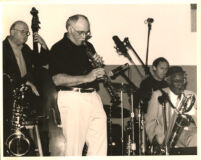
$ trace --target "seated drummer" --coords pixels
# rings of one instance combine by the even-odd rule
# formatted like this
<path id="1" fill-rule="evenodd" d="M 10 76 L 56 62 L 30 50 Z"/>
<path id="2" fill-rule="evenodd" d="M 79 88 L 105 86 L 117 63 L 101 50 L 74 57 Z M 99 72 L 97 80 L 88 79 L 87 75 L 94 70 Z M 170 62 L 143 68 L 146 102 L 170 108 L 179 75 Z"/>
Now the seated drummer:
<path id="1" fill-rule="evenodd" d="M 147 108 L 148 102 L 150 99 L 153 92 L 161 88 L 167 87 L 167 84 L 165 80 L 164 79 L 166 75 L 167 71 L 169 67 L 169 63 L 164 57 L 160 57 L 154 60 L 152 65 L 150 69 L 150 73 L 148 77 L 142 81 L 139 88 L 135 94 L 135 98 L 134 103 L 135 108 L 137 108 L 141 99 L 142 103 L 143 101 L 142 106 L 142 110 L 145 114 L 147 112 Z"/>

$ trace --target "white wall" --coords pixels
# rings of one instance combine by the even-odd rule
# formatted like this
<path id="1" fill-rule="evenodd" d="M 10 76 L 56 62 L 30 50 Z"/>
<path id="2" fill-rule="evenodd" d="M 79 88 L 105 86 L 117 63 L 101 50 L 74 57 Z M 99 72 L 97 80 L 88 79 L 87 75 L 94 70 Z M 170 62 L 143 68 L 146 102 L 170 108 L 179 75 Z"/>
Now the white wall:
<path id="1" fill-rule="evenodd" d="M 17 20 L 22 20 L 28 23 L 29 27 L 31 24 L 32 15 L 30 13 L 31 8 L 34 7 L 39 11 L 39 17 L 41 24 L 40 23 L 41 28 L 39 32 L 46 41 L 49 48 L 57 41 L 63 37 L 63 33 L 66 31 L 65 27 L 65 23 L 68 17 L 76 13 L 84 14 L 88 17 L 91 23 L 92 39 L 90 40 L 94 45 L 98 53 L 104 58 L 105 64 L 123 64 L 129 61 L 122 56 L 118 56 L 114 47 L 114 43 L 111 36 L 118 35 L 122 41 L 125 37 L 129 37 L 130 42 L 145 63 L 147 40 L 147 32 L 148 28 L 146 23 L 145 25 L 143 21 L 149 17 L 155 18 L 153 23 L 150 37 L 149 58 L 149 64 L 151 64 L 154 59 L 160 56 L 164 56 L 169 60 L 171 64 L 184 65 L 196 65 L 196 33 L 191 32 L 190 25 L 190 4 L 120 4 L 98 4 L 100 5 L 94 4 L 61 4 L 57 3 L 53 4 L 23 3 L 18 3 L 16 4 L 4 4 L 2 7 L 2 38 L 4 39 L 9 32 L 9 28 L 12 23 Z M 29 36 L 28 44 L 32 47 L 32 38 Z M 135 64 L 140 64 L 138 60 L 134 57 Z"/>

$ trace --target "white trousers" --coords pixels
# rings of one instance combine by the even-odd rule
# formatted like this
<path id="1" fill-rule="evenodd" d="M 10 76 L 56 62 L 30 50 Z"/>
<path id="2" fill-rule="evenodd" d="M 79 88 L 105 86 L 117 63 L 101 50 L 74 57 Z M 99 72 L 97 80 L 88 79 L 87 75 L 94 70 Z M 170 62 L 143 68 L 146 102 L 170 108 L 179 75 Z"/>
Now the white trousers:
<path id="1" fill-rule="evenodd" d="M 58 91 L 58 107 L 60 112 L 61 120 L 63 131 L 64 136 L 66 140 L 65 152 L 65 156 L 81 156 L 85 141 L 88 148 L 87 156 L 107 156 L 107 137 L 106 116 L 100 96 L 96 92 L 88 93 L 83 93 L 71 91 Z"/>

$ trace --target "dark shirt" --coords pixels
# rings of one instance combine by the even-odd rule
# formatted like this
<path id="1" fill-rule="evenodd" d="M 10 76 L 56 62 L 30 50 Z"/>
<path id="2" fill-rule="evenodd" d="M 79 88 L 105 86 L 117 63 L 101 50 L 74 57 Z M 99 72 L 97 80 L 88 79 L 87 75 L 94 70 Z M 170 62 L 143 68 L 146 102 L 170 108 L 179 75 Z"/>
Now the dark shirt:
<path id="1" fill-rule="evenodd" d="M 32 82 L 33 82 L 33 75 L 32 75 L 34 70 L 33 70 L 35 66 L 41 66 L 47 64 L 48 64 L 49 58 L 49 51 L 42 48 L 41 49 L 41 53 L 39 54 L 34 53 L 27 44 L 23 44 L 22 50 L 22 54 L 26 65 L 27 74 L 23 77 L 21 77 L 20 70 L 16 60 L 15 55 L 11 46 L 8 40 L 8 36 L 3 42 L 3 73 L 9 74 L 14 79 L 16 83 L 21 81 L 24 80 L 24 81 L 28 80 Z"/>
<path id="2" fill-rule="evenodd" d="M 153 76 L 150 76 L 148 77 L 141 82 L 140 87 L 141 89 L 148 92 L 152 92 L 158 90 L 158 89 L 167 87 L 167 82 L 163 80 L 161 81 L 159 81 L 153 78 Z"/>
<path id="3" fill-rule="evenodd" d="M 162 80 L 163 81 L 159 81 L 155 79 L 154 79 L 152 75 L 148 75 L 150 76 L 148 77 L 141 82 L 140 87 L 137 91 L 136 94 L 136 101 L 134 103 L 136 108 L 138 104 L 140 99 L 142 100 L 143 104 L 142 103 L 143 107 L 142 109 L 146 114 L 147 110 L 148 103 L 151 97 L 153 91 L 155 91 L 159 89 L 164 88 L 168 86 L 166 81 Z"/>
<path id="4" fill-rule="evenodd" d="M 41 48 L 41 50 L 40 54 L 37 54 L 32 51 L 28 45 L 24 44 L 21 51 L 25 62 L 27 73 L 24 77 L 21 77 L 21 75 L 19 67 L 12 48 L 7 37 L 3 42 L 3 105 L 4 121 L 10 118 L 11 118 L 12 109 L 13 105 L 13 90 L 18 86 L 27 81 L 29 81 L 36 85 L 34 82 L 35 82 L 34 72 L 34 68 L 35 66 L 39 66 L 47 64 L 48 62 L 49 51 Z M 4 128 L 8 129 L 8 126 L 4 124 Z M 12 79 L 13 81 L 10 80 Z"/>
<path id="5" fill-rule="evenodd" d="M 62 39 L 52 46 L 51 51 L 50 70 L 51 77 L 52 76 L 61 73 L 67 74 L 73 76 L 85 75 L 89 73 L 93 68 L 90 61 L 89 62 L 89 58 L 86 53 L 86 49 L 84 45 L 78 46 L 73 43 L 67 36 L 67 33 L 65 33 L 63 39 Z M 88 88 L 97 88 L 97 83 L 95 80 L 95 82 L 84 84 L 79 85 L 73 87 Z M 93 47 L 92 44 L 89 43 L 91 47 Z"/>

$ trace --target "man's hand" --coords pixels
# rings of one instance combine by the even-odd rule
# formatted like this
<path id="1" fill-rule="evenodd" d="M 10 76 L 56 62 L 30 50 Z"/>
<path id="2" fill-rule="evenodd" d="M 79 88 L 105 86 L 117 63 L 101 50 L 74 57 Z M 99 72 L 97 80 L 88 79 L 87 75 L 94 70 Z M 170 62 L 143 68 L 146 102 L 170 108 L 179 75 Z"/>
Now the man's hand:
<path id="1" fill-rule="evenodd" d="M 34 42 L 38 42 L 46 51 L 48 48 L 45 42 L 41 36 L 36 32 L 34 34 Z"/>
<path id="2" fill-rule="evenodd" d="M 27 85 L 31 87 L 33 93 L 37 96 L 39 96 L 39 93 L 36 88 L 34 84 L 29 81 L 27 81 L 26 84 Z"/>
<path id="3" fill-rule="evenodd" d="M 87 76 L 87 81 L 90 82 L 91 82 L 97 79 L 103 78 L 103 77 L 105 74 L 105 70 L 102 68 L 95 68 L 97 69 L 93 69 Z"/>

